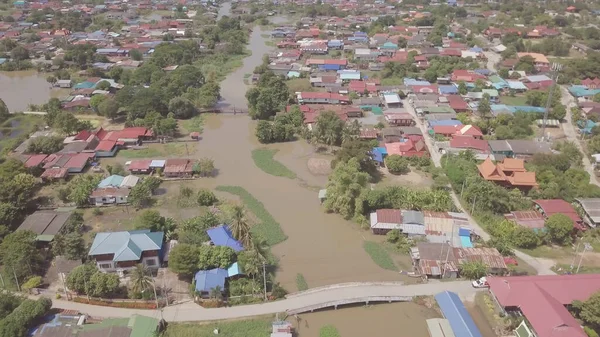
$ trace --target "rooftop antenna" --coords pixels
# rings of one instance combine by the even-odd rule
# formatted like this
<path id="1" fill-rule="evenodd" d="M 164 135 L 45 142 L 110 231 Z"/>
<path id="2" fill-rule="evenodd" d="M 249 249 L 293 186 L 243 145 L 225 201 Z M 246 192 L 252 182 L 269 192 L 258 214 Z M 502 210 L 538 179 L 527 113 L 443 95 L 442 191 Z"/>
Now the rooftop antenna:
<path id="1" fill-rule="evenodd" d="M 548 120 L 548 114 L 552 104 L 552 98 L 557 85 L 557 81 L 559 76 L 559 73 L 562 68 L 562 64 L 558 63 L 552 63 L 550 71 L 550 77 L 553 81 L 548 94 L 543 118 L 542 133 L 542 140 L 550 140 L 546 136 L 546 128 Z"/>

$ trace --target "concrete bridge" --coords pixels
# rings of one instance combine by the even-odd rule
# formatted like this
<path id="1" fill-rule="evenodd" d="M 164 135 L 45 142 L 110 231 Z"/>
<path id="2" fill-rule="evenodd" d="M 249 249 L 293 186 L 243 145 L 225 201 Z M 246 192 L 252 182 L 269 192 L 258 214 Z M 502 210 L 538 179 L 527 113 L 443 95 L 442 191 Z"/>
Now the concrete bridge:
<path id="1" fill-rule="evenodd" d="M 455 292 L 464 297 L 470 297 L 478 290 L 473 288 L 470 281 L 455 281 L 453 282 L 440 282 L 411 285 L 405 285 L 399 282 L 368 282 L 339 284 L 317 288 L 288 295 L 284 300 L 248 305 L 221 308 L 205 309 L 192 302 L 175 305 L 158 310 L 140 310 L 104 307 L 53 299 L 53 307 L 67 309 L 76 310 L 94 317 L 129 317 L 134 314 L 161 317 L 170 322 L 207 321 L 238 318 L 279 313 L 285 313 L 292 314 L 327 308 L 334 308 L 341 305 L 353 303 L 393 302 L 411 299 L 415 296 L 433 295 L 446 290 Z"/>

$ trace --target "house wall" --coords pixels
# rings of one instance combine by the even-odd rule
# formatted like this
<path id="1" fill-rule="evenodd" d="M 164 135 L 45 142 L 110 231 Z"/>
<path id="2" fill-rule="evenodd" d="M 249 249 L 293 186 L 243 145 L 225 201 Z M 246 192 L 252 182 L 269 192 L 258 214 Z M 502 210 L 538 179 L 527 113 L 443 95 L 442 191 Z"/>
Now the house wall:
<path id="1" fill-rule="evenodd" d="M 95 154 L 96 157 L 114 157 L 118 149 L 117 145 L 116 147 L 115 145 L 111 151 L 96 151 Z"/>

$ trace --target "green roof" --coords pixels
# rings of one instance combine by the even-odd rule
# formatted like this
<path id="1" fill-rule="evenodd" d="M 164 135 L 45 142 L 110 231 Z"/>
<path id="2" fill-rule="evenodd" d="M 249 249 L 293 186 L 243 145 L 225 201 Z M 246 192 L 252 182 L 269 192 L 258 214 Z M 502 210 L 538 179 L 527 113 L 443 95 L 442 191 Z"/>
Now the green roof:
<path id="1" fill-rule="evenodd" d="M 50 242 L 54 239 L 54 235 L 44 234 L 46 235 L 38 235 L 36 238 L 37 241 L 44 242 Z"/>
<path id="2" fill-rule="evenodd" d="M 159 320 L 152 317 L 143 316 L 139 315 L 133 315 L 129 320 L 128 325 L 132 330 L 130 337 L 152 337 L 158 326 Z"/>

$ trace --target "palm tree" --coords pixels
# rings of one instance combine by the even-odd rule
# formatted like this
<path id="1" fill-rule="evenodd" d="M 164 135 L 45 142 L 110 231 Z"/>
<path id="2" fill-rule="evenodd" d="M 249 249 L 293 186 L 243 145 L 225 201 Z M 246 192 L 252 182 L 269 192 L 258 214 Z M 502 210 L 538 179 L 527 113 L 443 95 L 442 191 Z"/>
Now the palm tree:
<path id="1" fill-rule="evenodd" d="M 248 249 L 259 261 L 264 262 L 267 260 L 268 250 L 268 246 L 265 240 L 260 236 L 253 236 L 251 242 L 247 247 Z"/>
<path id="2" fill-rule="evenodd" d="M 134 292 L 140 293 L 152 287 L 152 280 L 146 267 L 142 264 L 138 264 L 132 271 L 130 277 L 131 287 Z"/>
<path id="3" fill-rule="evenodd" d="M 209 293 L 210 298 L 220 300 L 222 297 L 222 290 L 220 286 L 216 286 L 210 290 L 210 295 Z"/>
<path id="4" fill-rule="evenodd" d="M 250 227 L 247 220 L 246 215 L 246 211 L 244 207 L 240 205 L 234 205 L 232 211 L 232 219 L 230 227 L 231 232 L 235 239 L 241 242 L 244 247 L 249 247 L 252 243 L 252 239 L 250 231 Z"/>

